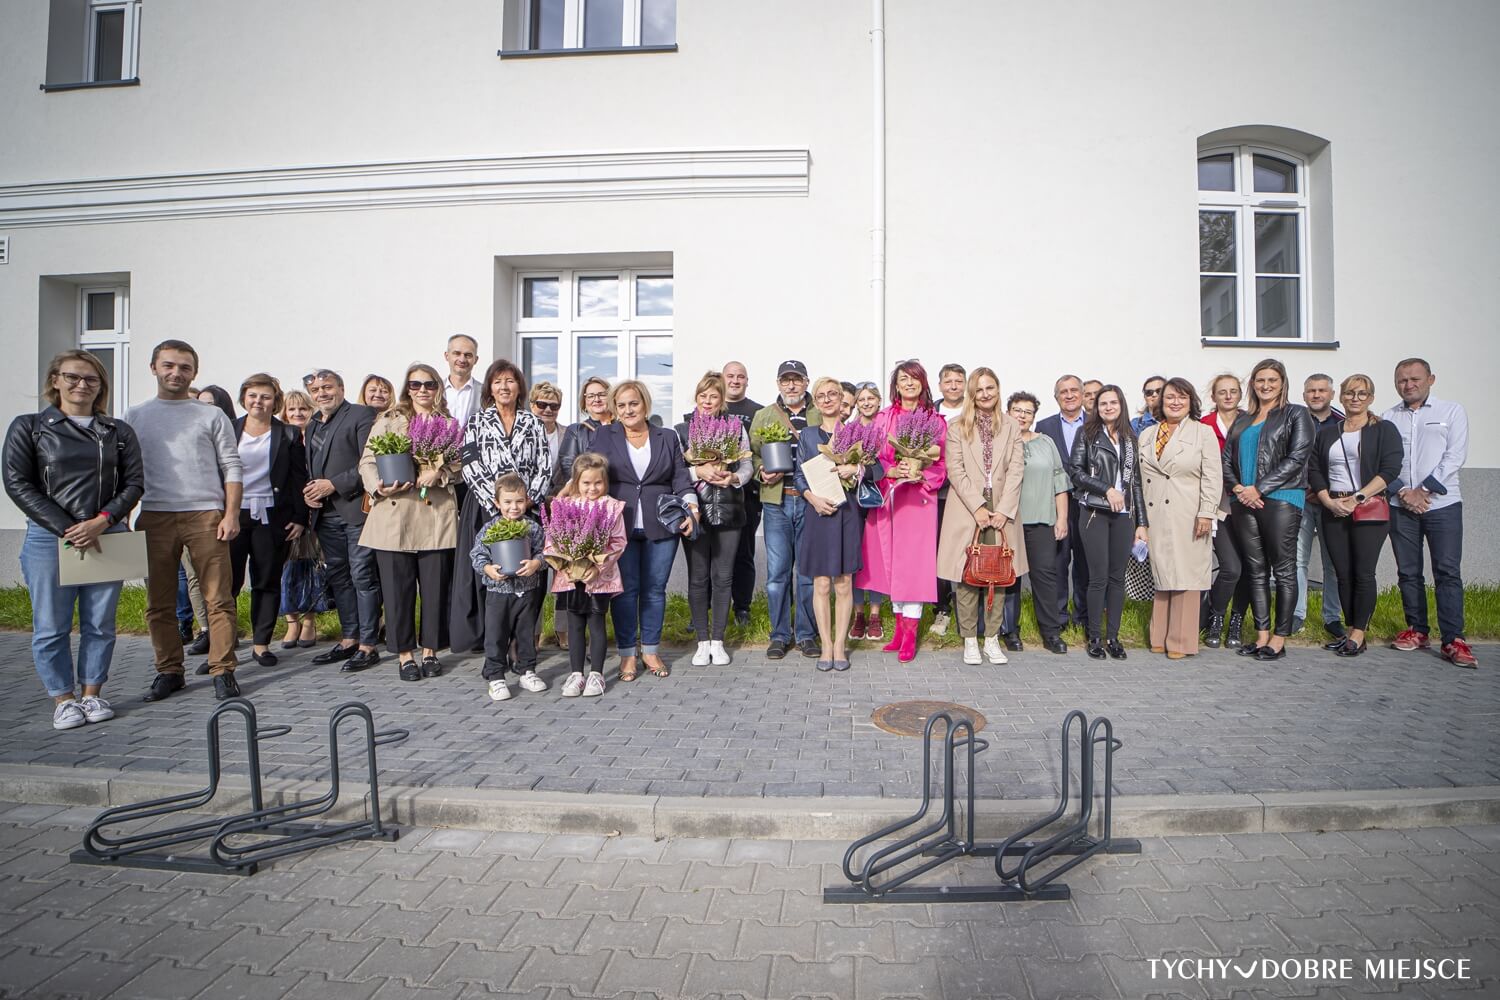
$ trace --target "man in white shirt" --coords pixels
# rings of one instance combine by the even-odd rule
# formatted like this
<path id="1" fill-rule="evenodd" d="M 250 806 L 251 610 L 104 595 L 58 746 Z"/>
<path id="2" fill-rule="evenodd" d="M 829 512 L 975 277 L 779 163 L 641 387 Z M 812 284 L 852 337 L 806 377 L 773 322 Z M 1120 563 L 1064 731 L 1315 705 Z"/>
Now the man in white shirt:
<path id="1" fill-rule="evenodd" d="M 450 414 L 463 426 L 478 407 L 480 395 L 480 387 L 473 377 L 473 370 L 477 361 L 477 342 L 467 335 L 455 334 L 448 339 L 444 359 L 450 368 L 444 388 L 446 403 Z"/>
<path id="2" fill-rule="evenodd" d="M 1461 573 L 1462 541 L 1462 503 L 1459 474 L 1467 458 L 1468 418 L 1462 405 L 1430 396 L 1435 377 L 1428 362 L 1418 357 L 1400 361 L 1395 370 L 1395 388 L 1402 401 L 1383 415 L 1401 434 L 1404 455 L 1400 476 L 1386 488 L 1397 501 L 1391 504 L 1390 533 L 1407 628 L 1391 643 L 1398 650 L 1409 651 L 1429 647 L 1429 625 L 1423 564 L 1424 539 L 1431 559 L 1443 657 L 1458 666 L 1473 668 L 1478 664 L 1464 636 L 1464 594 Z"/>
<path id="3" fill-rule="evenodd" d="M 938 406 L 938 412 L 950 425 L 963 410 L 967 372 L 965 368 L 957 363 L 949 363 L 942 366 L 939 372 L 938 383 L 941 396 Z M 952 606 L 953 588 L 950 581 L 938 579 L 934 620 L 929 633 L 937 637 L 946 634 L 951 621 L 950 610 Z M 938 522 L 941 526 L 950 487 L 945 483 L 938 492 Z"/>

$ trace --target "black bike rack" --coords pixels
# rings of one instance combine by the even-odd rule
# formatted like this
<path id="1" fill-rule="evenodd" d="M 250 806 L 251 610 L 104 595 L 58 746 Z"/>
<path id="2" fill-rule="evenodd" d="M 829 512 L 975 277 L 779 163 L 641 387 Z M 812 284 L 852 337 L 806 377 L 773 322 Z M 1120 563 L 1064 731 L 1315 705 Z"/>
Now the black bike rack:
<path id="1" fill-rule="evenodd" d="M 915 814 L 854 842 L 845 853 L 842 869 L 851 885 L 824 889 L 824 903 L 915 903 L 1045 901 L 1070 899 L 1069 887 L 1053 883 L 1056 878 L 1097 853 L 1140 853 L 1140 841 L 1111 837 L 1112 756 L 1123 744 L 1113 736 L 1111 720 L 1101 717 L 1090 724 L 1082 711 L 1074 709 L 1064 717 L 1061 740 L 1061 794 L 1055 811 L 1000 842 L 977 842 L 974 837 L 975 758 L 989 743 L 977 737 L 969 719 L 954 720 L 947 712 L 930 717 L 924 732 L 923 802 Z M 971 885 L 907 886 L 908 881 L 955 859 L 970 856 L 994 856 L 999 884 Z M 924 823 L 932 804 L 931 759 L 935 727 L 944 723 L 943 811 L 935 820 L 869 855 L 857 873 L 852 866 L 856 854 L 866 847 Z M 1076 719 L 1080 746 L 1079 797 L 1082 804 L 1076 819 L 1044 840 L 1026 840 L 1066 816 L 1070 795 L 1069 736 Z M 1095 746 L 1104 744 L 1105 778 L 1100 836 L 1089 835 L 1093 812 Z M 954 758 L 959 749 L 967 749 L 966 811 L 962 829 L 957 816 Z M 1060 854 L 1072 858 L 1036 877 L 1030 870 L 1033 865 Z M 931 859 L 896 876 L 877 882 L 877 877 L 920 856 Z M 1020 862 L 1008 871 L 1004 859 L 1018 856 Z"/>

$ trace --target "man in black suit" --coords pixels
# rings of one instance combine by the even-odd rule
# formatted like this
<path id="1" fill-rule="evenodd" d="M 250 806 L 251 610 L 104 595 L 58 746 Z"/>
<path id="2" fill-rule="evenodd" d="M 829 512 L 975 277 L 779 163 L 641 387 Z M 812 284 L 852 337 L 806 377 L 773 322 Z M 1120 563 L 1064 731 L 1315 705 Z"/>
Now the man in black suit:
<path id="1" fill-rule="evenodd" d="M 358 466 L 375 417 L 373 408 L 346 402 L 343 378 L 332 370 L 320 369 L 303 378 L 304 384 L 318 410 L 307 427 L 309 480 L 303 493 L 321 545 L 341 624 L 342 642 L 313 659 L 318 664 L 345 661 L 343 671 L 362 670 L 378 662 L 377 644 L 381 596 L 374 551 L 357 544 L 366 518 Z"/>
<path id="2" fill-rule="evenodd" d="M 1059 620 L 1065 625 L 1069 622 L 1068 603 L 1068 586 L 1070 561 L 1073 599 L 1072 624 L 1085 625 L 1087 621 L 1086 597 L 1088 586 L 1088 571 L 1082 543 L 1079 521 L 1080 507 L 1070 493 L 1068 504 L 1068 536 L 1058 542 L 1056 572 Z M 1064 462 L 1068 463 L 1074 438 L 1081 430 L 1085 417 L 1083 383 L 1076 375 L 1064 375 L 1055 382 L 1054 396 L 1061 412 L 1036 422 L 1036 431 L 1052 438 Z"/>

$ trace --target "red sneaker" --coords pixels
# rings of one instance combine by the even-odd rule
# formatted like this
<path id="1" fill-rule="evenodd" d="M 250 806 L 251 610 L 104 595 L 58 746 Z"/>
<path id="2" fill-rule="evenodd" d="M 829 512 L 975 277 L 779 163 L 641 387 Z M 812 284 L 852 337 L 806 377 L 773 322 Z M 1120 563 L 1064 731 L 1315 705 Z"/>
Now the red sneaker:
<path id="1" fill-rule="evenodd" d="M 1477 668 L 1477 660 L 1473 654 L 1468 643 L 1463 638 L 1458 638 L 1441 646 L 1441 655 L 1456 666 L 1470 668 Z"/>
<path id="2" fill-rule="evenodd" d="M 1404 651 L 1411 651 L 1430 648 L 1430 641 L 1427 633 L 1408 628 L 1399 633 L 1392 642 L 1392 647 L 1397 650 Z"/>

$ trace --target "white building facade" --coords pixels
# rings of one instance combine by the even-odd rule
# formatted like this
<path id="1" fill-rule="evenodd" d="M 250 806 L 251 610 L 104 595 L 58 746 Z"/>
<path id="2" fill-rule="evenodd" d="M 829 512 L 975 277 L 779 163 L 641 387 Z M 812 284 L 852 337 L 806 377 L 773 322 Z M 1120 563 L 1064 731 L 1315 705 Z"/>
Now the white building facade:
<path id="1" fill-rule="evenodd" d="M 167 337 L 190 341 L 202 355 L 201 381 L 235 389 L 247 373 L 267 369 L 289 386 L 314 367 L 338 369 L 354 391 L 367 372 L 398 378 L 410 360 L 437 362 L 450 333 L 475 336 L 483 365 L 500 355 L 563 387 L 568 414 L 584 377 L 642 377 L 666 420 L 687 409 L 697 377 L 733 358 L 748 364 L 752 397 L 769 400 L 778 361 L 795 356 L 816 375 L 883 382 L 897 359 L 995 367 L 1005 393 L 1025 387 L 1045 401 L 1062 372 L 1121 384 L 1133 399 L 1147 374 L 1187 375 L 1196 385 L 1275 355 L 1293 375 L 1370 373 L 1382 408 L 1396 401 L 1390 373 L 1402 357 L 1426 356 L 1438 376 L 1435 394 L 1464 402 L 1474 427 L 1465 479 L 1469 581 L 1500 579 L 1500 559 L 1485 542 L 1500 489 L 1500 441 L 1477 430 L 1498 420 L 1491 304 L 1500 290 L 1497 182 L 1500 7 L 1491 2 L 1360 0 L 1021 4 L 1010 0 L 760 0 L 491 0 L 211 3 L 182 0 L 37 0 L 0 6 L 0 308 L 5 420 L 35 407 L 40 374 L 55 351 L 83 344 L 115 365 L 120 406 L 150 396 L 149 349 Z M 19 512 L 0 508 L 5 578 L 18 579 Z"/>

